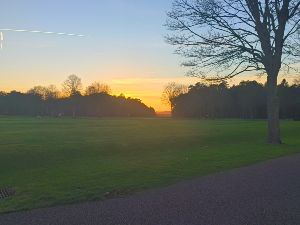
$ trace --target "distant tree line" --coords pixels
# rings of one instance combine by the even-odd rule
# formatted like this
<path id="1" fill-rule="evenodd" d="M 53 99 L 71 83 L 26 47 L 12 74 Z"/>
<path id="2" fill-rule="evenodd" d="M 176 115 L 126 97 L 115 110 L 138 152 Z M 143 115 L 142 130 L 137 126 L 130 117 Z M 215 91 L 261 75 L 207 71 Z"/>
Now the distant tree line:
<path id="1" fill-rule="evenodd" d="M 238 85 L 230 87 L 224 82 L 217 84 L 206 84 L 198 83 L 192 86 L 190 86 L 188 92 L 179 95 L 171 99 L 172 111 L 172 115 L 175 117 L 200 118 L 233 118 L 256 119 L 263 119 L 267 118 L 266 93 L 266 89 L 264 85 L 254 81 L 243 81 Z M 300 83 L 296 81 L 294 85 L 289 85 L 286 80 L 283 80 L 279 86 L 278 84 L 278 92 L 280 100 L 280 118 L 285 119 L 300 119 Z"/>
<path id="2" fill-rule="evenodd" d="M 96 82 L 86 88 L 84 95 L 81 91 L 82 87 L 81 79 L 75 75 L 71 75 L 63 84 L 63 91 L 59 92 L 57 88 L 53 85 L 47 87 L 37 86 L 24 93 L 16 91 L 11 91 L 10 93 L 0 92 L 0 115 L 19 116 L 51 116 L 55 117 L 66 116 L 84 116 L 107 117 L 113 116 L 128 117 L 154 116 L 155 112 L 153 108 L 147 106 L 141 102 L 141 100 L 133 98 L 126 98 L 124 95 L 116 96 L 111 95 L 111 88 L 107 85 Z"/>

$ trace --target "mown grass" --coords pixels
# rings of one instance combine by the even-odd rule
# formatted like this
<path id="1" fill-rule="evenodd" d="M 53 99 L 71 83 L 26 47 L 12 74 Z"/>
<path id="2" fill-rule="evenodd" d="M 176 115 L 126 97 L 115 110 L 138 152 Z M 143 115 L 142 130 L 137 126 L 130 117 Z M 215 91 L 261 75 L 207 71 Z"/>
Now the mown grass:
<path id="1" fill-rule="evenodd" d="M 0 122 L 0 188 L 9 187 L 17 191 L 15 196 L 0 201 L 0 213 L 43 207 L 88 200 L 101 199 L 167 185 L 179 181 L 220 171 L 243 166 L 269 159 L 300 152 L 300 122 L 288 121 L 282 121 L 282 133 L 285 144 L 278 146 L 269 145 L 265 143 L 265 131 L 266 123 L 262 121 L 222 120 L 184 120 L 162 119 L 89 119 L 85 118 L 77 119 L 27 118 L 1 117 Z"/>

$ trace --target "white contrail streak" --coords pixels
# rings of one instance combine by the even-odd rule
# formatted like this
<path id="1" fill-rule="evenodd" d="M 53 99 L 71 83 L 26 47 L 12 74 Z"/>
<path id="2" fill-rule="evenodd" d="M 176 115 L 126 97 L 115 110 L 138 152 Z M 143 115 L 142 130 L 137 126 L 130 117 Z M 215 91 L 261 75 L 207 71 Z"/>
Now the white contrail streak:
<path id="1" fill-rule="evenodd" d="M 0 32 L 0 49 L 4 48 L 3 47 L 3 45 L 4 37 L 2 32 Z"/>
<path id="2" fill-rule="evenodd" d="M 0 31 L 4 31 L 21 32 L 38 33 L 44 34 L 59 35 L 73 36 L 78 37 L 85 37 L 85 35 L 81 34 L 64 33 L 61 32 L 57 33 L 59 32 L 45 31 L 33 30 L 17 29 L 0 29 Z M 0 36 L 3 37 L 3 36 L 4 35 Z M 1 33 L 2 35 L 2 32 Z"/>

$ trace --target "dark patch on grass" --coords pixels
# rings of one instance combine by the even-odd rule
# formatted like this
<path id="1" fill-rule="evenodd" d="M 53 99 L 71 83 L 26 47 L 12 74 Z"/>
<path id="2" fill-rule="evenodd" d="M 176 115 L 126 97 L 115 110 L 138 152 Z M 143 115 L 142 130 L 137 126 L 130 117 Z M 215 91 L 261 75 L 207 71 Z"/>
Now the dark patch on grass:
<path id="1" fill-rule="evenodd" d="M 0 200 L 3 199 L 11 197 L 15 195 L 16 193 L 14 189 L 10 188 L 1 188 L 0 191 Z"/>
<path id="2" fill-rule="evenodd" d="M 0 208 L 0 213 L 51 206 L 83 201 L 121 197 L 135 192 L 164 186 L 188 179 L 243 166 L 249 165 L 266 160 L 300 152 L 300 141 L 299 136 L 300 122 L 288 121 L 282 121 L 282 138 L 285 144 L 278 146 L 269 145 L 265 143 L 266 135 L 266 121 L 260 120 L 247 121 L 239 120 L 183 120 L 161 119 L 93 119 L 80 118 L 75 120 L 71 119 L 31 118 L 0 117 L 0 182 L 7 187 L 12 187 L 18 192 L 14 197 L 1 199 Z"/>

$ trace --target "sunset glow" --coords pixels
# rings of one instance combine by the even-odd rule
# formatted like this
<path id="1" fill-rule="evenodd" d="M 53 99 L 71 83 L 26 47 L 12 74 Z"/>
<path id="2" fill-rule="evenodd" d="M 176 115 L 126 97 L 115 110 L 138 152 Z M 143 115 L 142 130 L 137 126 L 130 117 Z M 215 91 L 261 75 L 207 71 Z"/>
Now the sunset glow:
<path id="1" fill-rule="evenodd" d="M 85 87 L 95 81 L 106 83 L 111 87 L 114 95 L 124 94 L 128 97 L 139 98 L 146 104 L 153 107 L 158 111 L 168 111 L 169 107 L 161 103 L 161 94 L 165 85 L 170 82 L 175 82 L 190 85 L 196 83 L 200 79 L 185 76 L 186 70 L 180 66 L 181 60 L 174 52 L 174 48 L 166 43 L 164 37 L 167 33 L 165 26 L 166 12 L 170 7 L 172 0 L 162 1 L 158 0 L 150 1 L 125 0 L 100 1 L 92 0 L 89 5 L 82 1 L 64 1 L 38 2 L 31 0 L 24 2 L 13 0 L 5 0 L 3 5 L 5 9 L 2 13 L 2 18 L 0 22 L 0 28 L 13 27 L 25 29 L 0 29 L 1 33 L 0 69 L 1 77 L 0 90 L 5 91 L 17 90 L 26 91 L 34 86 L 55 84 L 59 90 L 62 83 L 69 74 L 77 74 L 82 80 Z M 234 83 L 244 79 L 248 79 L 246 75 L 229 82 Z M 253 80 L 258 78 L 249 75 Z M 77 38 L 71 36 L 81 36 Z M 260 79 L 264 83 L 264 78 Z"/>

